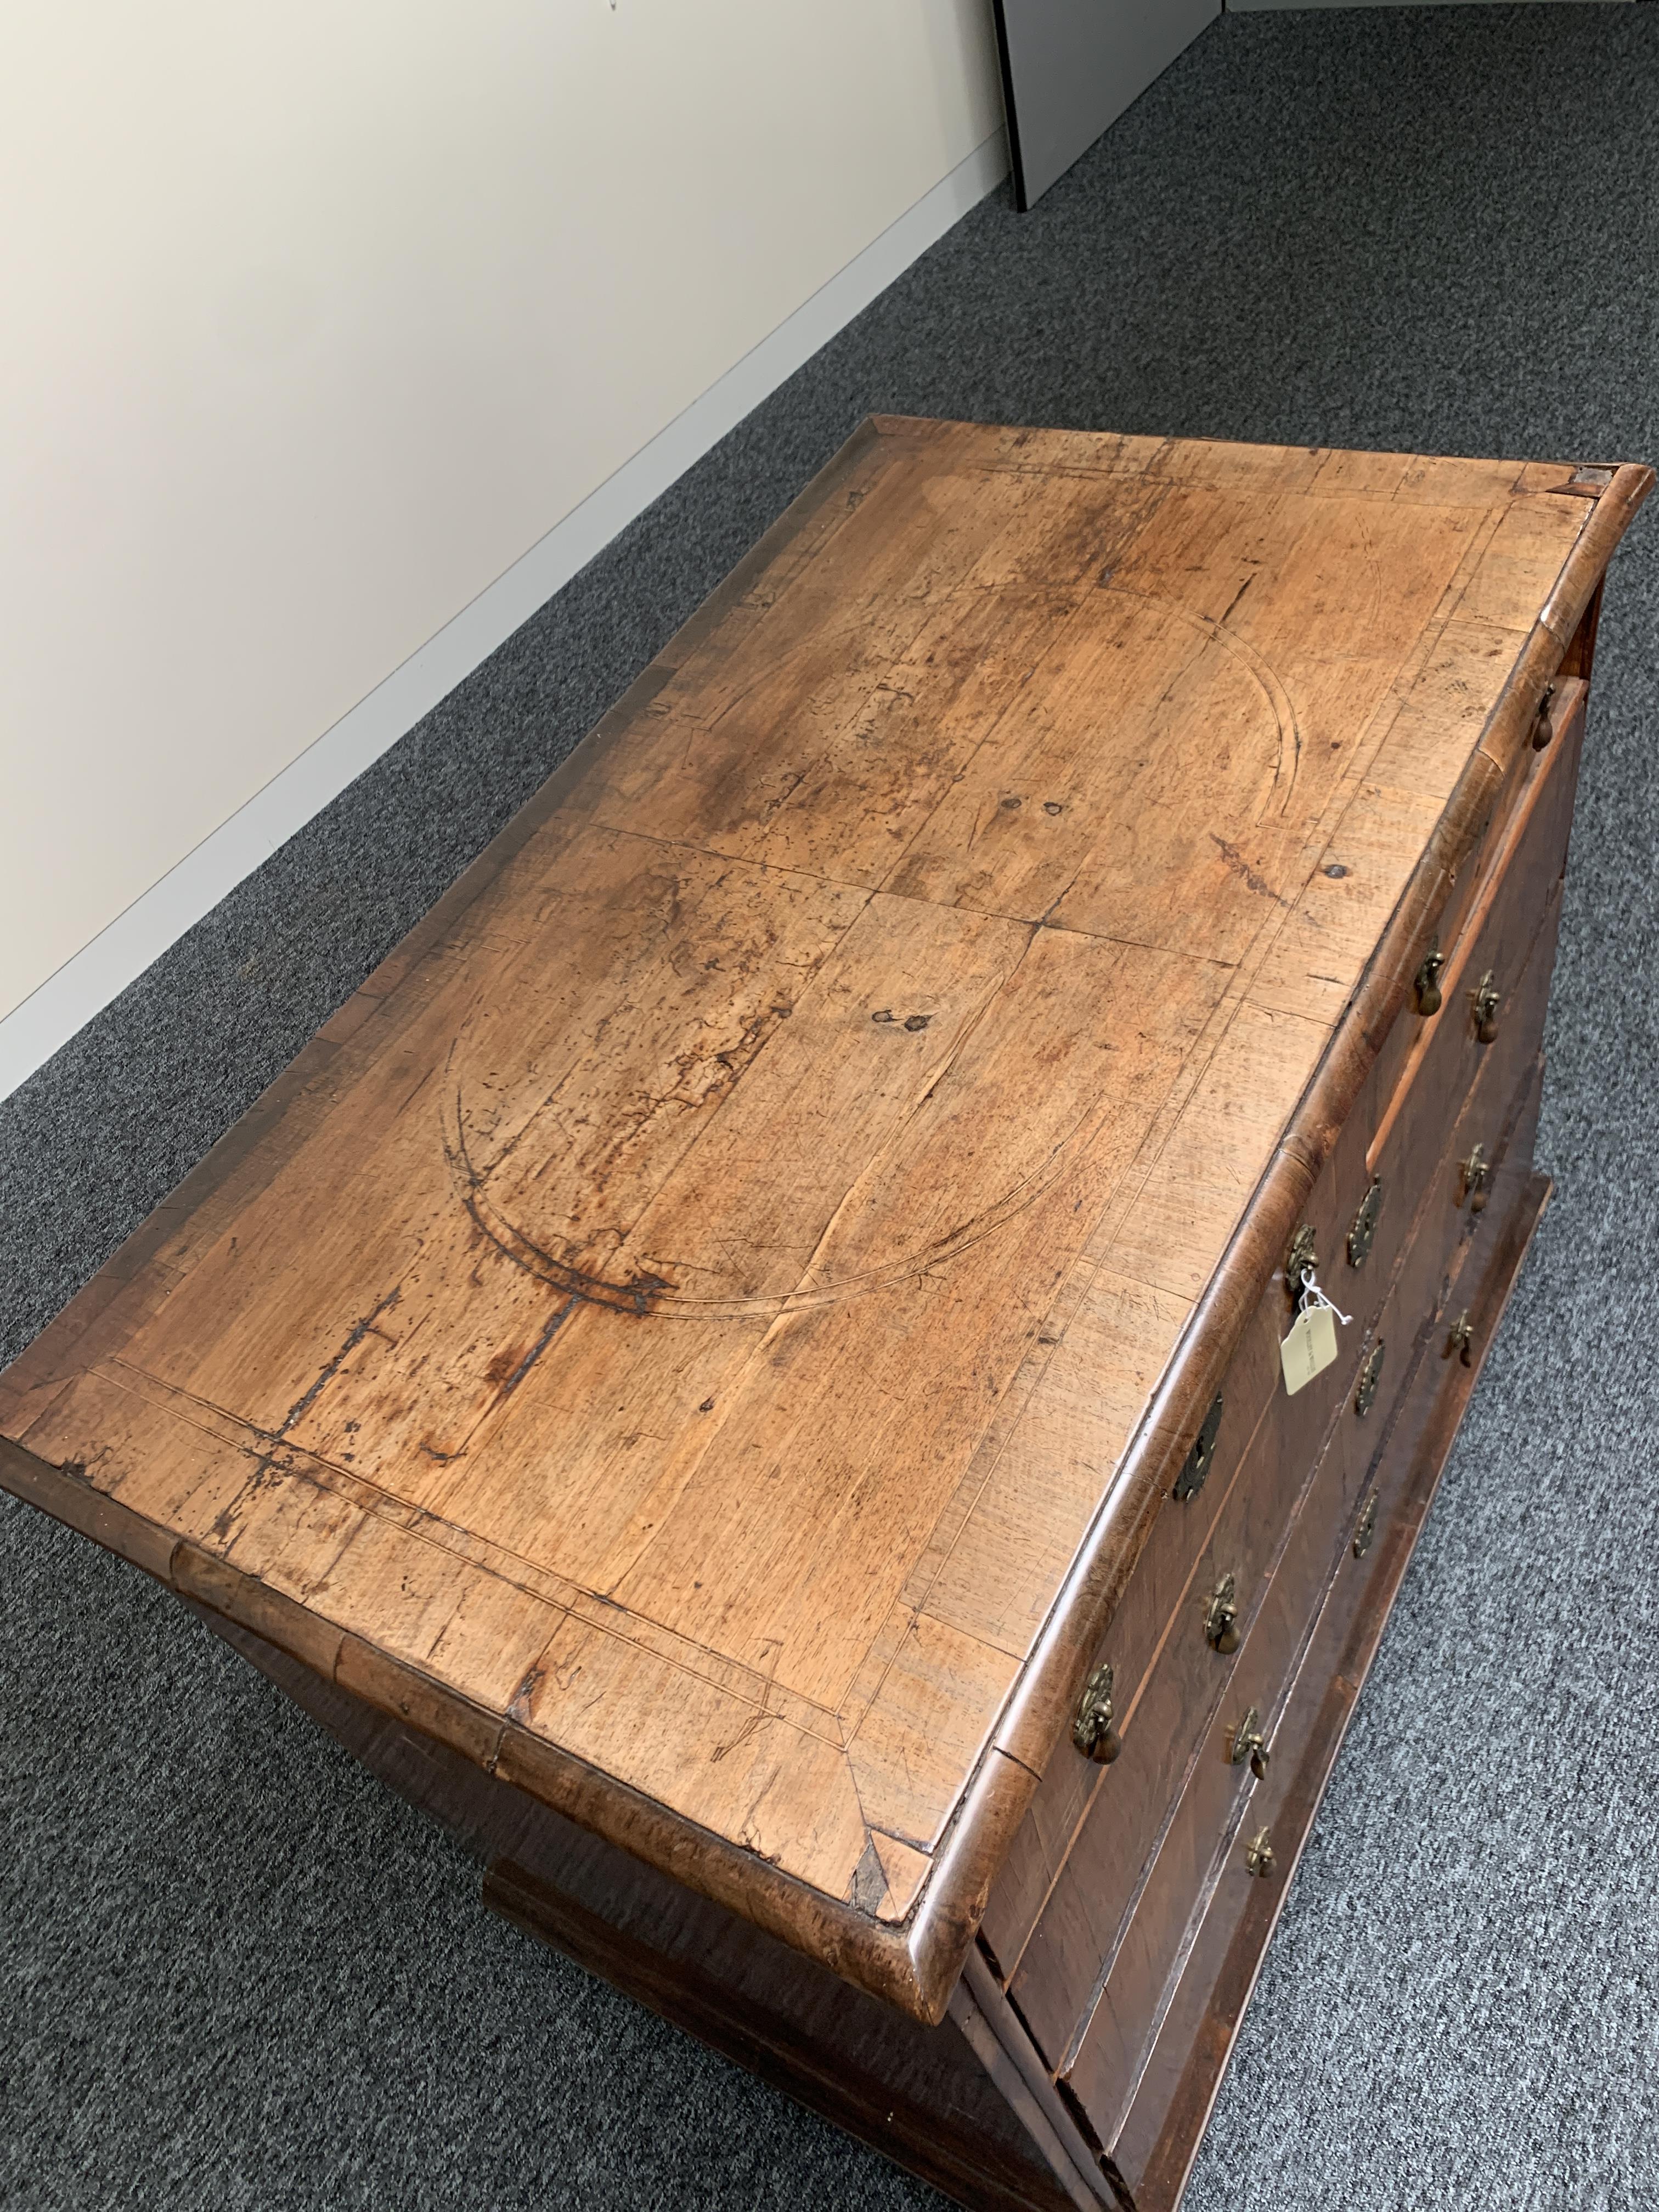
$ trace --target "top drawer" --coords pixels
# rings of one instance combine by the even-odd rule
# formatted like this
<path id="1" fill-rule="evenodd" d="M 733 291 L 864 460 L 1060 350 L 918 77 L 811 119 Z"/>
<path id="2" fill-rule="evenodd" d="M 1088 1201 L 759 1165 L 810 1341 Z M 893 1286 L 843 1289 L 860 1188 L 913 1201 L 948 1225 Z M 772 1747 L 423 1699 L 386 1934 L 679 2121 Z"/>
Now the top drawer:
<path id="1" fill-rule="evenodd" d="M 1492 900 L 1519 846 L 1556 853 L 1563 867 L 1588 696 L 1588 685 L 1577 678 L 1563 678 L 1552 689 L 1537 730 L 1549 734 L 1543 748 L 1524 747 L 1516 756 L 1474 851 L 1446 888 L 1419 983 L 1380 1048 L 1372 1073 L 1353 1118 L 1366 1117 L 1370 1143 L 1395 1091 L 1413 1078 L 1431 1039 L 1447 1024 L 1438 1017 L 1458 1009 L 1490 960 L 1468 975 L 1474 945 L 1487 926 Z M 1537 817 L 1540 802 L 1549 818 Z"/>
<path id="2" fill-rule="evenodd" d="M 1558 735 L 1497 829 L 1483 867 L 1473 874 L 1456 935 L 1445 937 L 1446 951 L 1434 981 L 1438 1008 L 1409 1012 L 1399 1019 L 1338 1144 L 1339 1181 L 1369 1201 L 1376 1219 L 1375 1255 L 1390 1273 L 1425 1165 L 1435 1159 L 1486 1058 L 1513 1019 L 1516 993 L 1553 890 L 1564 873 L 1583 728 L 1583 685 L 1574 683 Z"/>

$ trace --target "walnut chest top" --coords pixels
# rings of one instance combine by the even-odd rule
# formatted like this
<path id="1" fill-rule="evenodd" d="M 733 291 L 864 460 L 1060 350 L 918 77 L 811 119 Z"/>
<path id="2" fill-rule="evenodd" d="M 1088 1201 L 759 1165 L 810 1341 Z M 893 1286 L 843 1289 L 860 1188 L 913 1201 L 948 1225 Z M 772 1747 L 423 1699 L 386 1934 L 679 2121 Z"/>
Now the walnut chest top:
<path id="1" fill-rule="evenodd" d="M 0 1382 L 4 1480 L 210 1606 L 914 2012 L 935 2018 L 1158 1499 L 1191 1442 L 1242 1310 L 1421 953 L 1424 921 L 1471 851 L 1647 472 L 1018 431 L 884 419 L 866 426 L 525 811 L 167 1205 Z"/>

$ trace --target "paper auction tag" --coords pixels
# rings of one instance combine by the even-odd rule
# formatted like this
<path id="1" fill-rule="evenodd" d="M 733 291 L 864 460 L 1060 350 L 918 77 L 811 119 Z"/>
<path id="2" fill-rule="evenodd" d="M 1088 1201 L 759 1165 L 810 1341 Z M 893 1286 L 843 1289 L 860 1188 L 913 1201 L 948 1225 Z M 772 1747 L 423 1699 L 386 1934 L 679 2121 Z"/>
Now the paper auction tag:
<path id="1" fill-rule="evenodd" d="M 1281 1346 L 1281 1363 L 1287 1395 L 1296 1394 L 1337 1358 L 1336 1318 L 1329 1304 L 1309 1304 L 1298 1313 Z"/>

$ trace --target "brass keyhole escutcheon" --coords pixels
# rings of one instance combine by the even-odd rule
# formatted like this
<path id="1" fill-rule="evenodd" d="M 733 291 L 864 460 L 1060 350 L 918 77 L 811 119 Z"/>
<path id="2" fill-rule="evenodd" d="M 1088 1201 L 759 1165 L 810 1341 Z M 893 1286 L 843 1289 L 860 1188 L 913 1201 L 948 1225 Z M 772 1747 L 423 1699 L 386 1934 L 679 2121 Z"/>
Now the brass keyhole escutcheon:
<path id="1" fill-rule="evenodd" d="M 1287 1253 L 1285 1264 L 1285 1280 L 1287 1291 L 1295 1299 L 1303 1289 L 1302 1279 L 1304 1273 L 1317 1268 L 1316 1235 L 1312 1224 L 1304 1223 L 1297 1231 Z"/>
<path id="2" fill-rule="evenodd" d="M 1115 1712 L 1113 1698 L 1114 1671 L 1110 1662 L 1103 1662 L 1089 1675 L 1073 1724 L 1073 1740 L 1077 1748 L 1091 1759 L 1103 1765 L 1115 1762 L 1121 1751 L 1121 1740 L 1113 1725 Z"/>
<path id="3" fill-rule="evenodd" d="M 1471 994 L 1471 1004 L 1477 1042 L 1488 1044 L 1496 1040 L 1501 994 L 1496 986 L 1493 971 L 1488 969 Z"/>
<path id="4" fill-rule="evenodd" d="M 1382 1188 L 1380 1177 L 1372 1182 L 1357 1212 L 1347 1238 L 1347 1255 L 1351 1265 L 1357 1268 L 1363 1266 L 1372 1248 L 1382 1202 Z"/>
<path id="5" fill-rule="evenodd" d="M 1367 1501 L 1353 1535 L 1352 1545 L 1352 1556 L 1357 1559 L 1364 1558 L 1374 1539 L 1379 1498 L 1378 1492 L 1374 1489 Z"/>
<path id="6" fill-rule="evenodd" d="M 1473 1365 L 1472 1353 L 1473 1331 L 1469 1313 L 1465 1310 L 1452 1324 L 1443 1355 L 1443 1358 L 1458 1358 L 1466 1368 Z"/>
<path id="7" fill-rule="evenodd" d="M 1235 1577 L 1230 1572 L 1223 1576 L 1206 1604 L 1204 1636 L 1213 1650 L 1227 1656 L 1237 1650 L 1242 1638 L 1237 1626 L 1237 1607 Z"/>
<path id="8" fill-rule="evenodd" d="M 1477 1142 L 1468 1158 L 1460 1165 L 1459 1206 L 1468 1201 L 1471 1213 L 1479 1214 L 1485 1210 L 1488 1201 L 1492 1168 L 1482 1145 Z"/>
<path id="9" fill-rule="evenodd" d="M 1252 1772 L 1258 1780 L 1265 1778 L 1269 1767 L 1271 1753 L 1266 1739 L 1258 1710 L 1253 1706 L 1249 1708 L 1233 1731 L 1230 1749 L 1230 1762 L 1236 1765 L 1248 1762 Z"/>
<path id="10" fill-rule="evenodd" d="M 1368 1354 L 1360 1369 L 1354 1401 L 1354 1411 L 1362 1419 L 1367 1414 L 1375 1399 L 1384 1360 L 1386 1346 L 1383 1340 L 1379 1339 Z"/>
<path id="11" fill-rule="evenodd" d="M 1538 704 L 1532 737 L 1532 747 L 1537 752 L 1547 748 L 1553 738 L 1553 724 L 1550 714 L 1550 705 L 1555 692 L 1556 685 L 1552 682 L 1547 685 Z"/>
<path id="12" fill-rule="evenodd" d="M 1415 975 L 1413 986 L 1416 996 L 1417 1012 L 1426 1018 L 1438 1012 L 1443 1003 L 1439 978 L 1446 964 L 1445 957 L 1435 945 L 1426 954 Z"/>
<path id="13" fill-rule="evenodd" d="M 1248 1872 L 1253 1876 L 1265 1879 L 1273 1874 L 1276 1863 L 1269 1830 L 1264 1826 L 1246 1844 L 1245 1863 Z"/>
<path id="14" fill-rule="evenodd" d="M 1212 1462 L 1224 1405 L 1224 1396 L 1218 1394 L 1173 1486 L 1172 1494 L 1178 1502 L 1187 1502 L 1202 1487 Z"/>

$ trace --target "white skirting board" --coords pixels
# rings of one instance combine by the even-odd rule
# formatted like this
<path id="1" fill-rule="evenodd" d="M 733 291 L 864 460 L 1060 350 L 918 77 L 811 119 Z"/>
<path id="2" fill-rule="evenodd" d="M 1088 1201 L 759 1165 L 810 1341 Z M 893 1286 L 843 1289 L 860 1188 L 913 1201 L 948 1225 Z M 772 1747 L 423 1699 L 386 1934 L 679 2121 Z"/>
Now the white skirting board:
<path id="1" fill-rule="evenodd" d="M 1006 142 L 1000 131 L 974 151 L 436 634 L 0 1022 L 0 1099 L 3 1099 L 230 891 L 409 730 L 647 507 L 1001 181 L 1009 167 Z"/>

